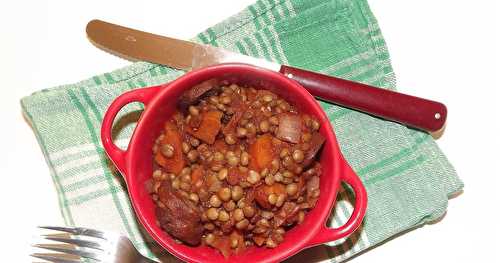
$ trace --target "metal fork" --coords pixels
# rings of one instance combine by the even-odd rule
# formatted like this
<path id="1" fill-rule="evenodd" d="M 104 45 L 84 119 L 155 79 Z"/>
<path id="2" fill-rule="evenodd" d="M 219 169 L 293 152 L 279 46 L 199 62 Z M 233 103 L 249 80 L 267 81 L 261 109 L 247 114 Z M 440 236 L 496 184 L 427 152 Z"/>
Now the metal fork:
<path id="1" fill-rule="evenodd" d="M 61 243 L 43 244 L 37 244 L 32 246 L 61 253 L 35 253 L 30 256 L 56 263 L 72 263 L 81 262 L 85 259 L 90 259 L 98 262 L 123 263 L 158 263 L 149 259 L 140 254 L 127 237 L 108 232 L 105 232 L 93 229 L 78 227 L 68 227 L 42 226 L 39 228 L 63 232 L 62 233 L 43 235 L 44 239 Z"/>

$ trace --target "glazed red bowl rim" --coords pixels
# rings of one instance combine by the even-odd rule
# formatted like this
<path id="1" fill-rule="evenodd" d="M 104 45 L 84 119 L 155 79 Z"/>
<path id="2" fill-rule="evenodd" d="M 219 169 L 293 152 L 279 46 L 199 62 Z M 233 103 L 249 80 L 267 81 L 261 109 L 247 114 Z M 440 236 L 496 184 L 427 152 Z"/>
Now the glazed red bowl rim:
<path id="1" fill-rule="evenodd" d="M 148 119 L 155 107 L 161 107 L 159 103 L 165 95 L 169 93 L 169 89 L 181 88 L 185 90 L 192 86 L 181 86 L 194 77 L 209 79 L 227 72 L 242 70 L 265 79 L 273 79 L 273 81 L 281 83 L 281 87 L 287 87 L 290 92 L 295 92 L 303 103 L 307 103 L 318 117 L 322 127 L 326 127 L 326 132 L 322 133 L 326 139 L 325 143 L 331 147 L 332 154 L 338 153 L 341 158 L 340 162 L 344 161 L 344 166 L 340 164 L 334 166 L 332 173 L 334 187 L 325 192 L 322 188 L 321 196 L 330 202 L 320 209 L 320 219 L 312 229 L 290 249 L 279 254 L 275 253 L 266 261 L 277 261 L 282 260 L 296 253 L 305 248 L 329 241 L 329 236 L 317 234 L 326 228 L 325 223 L 331 212 L 338 191 L 340 187 L 341 176 L 349 167 L 343 158 L 332 127 L 326 114 L 313 97 L 301 86 L 296 82 L 276 72 L 245 64 L 229 64 L 221 64 L 192 71 L 169 83 L 167 89 L 164 85 L 156 86 L 157 90 L 150 94 L 150 98 L 136 98 L 135 101 L 142 101 L 146 106 L 131 137 L 127 150 L 122 153 L 121 159 L 113 153 L 118 149 L 112 149 L 112 140 L 105 130 L 110 127 L 115 116 L 106 116 L 103 121 L 101 135 L 104 147 L 109 156 L 122 173 L 125 178 L 130 198 L 138 219 L 147 231 L 160 245 L 179 258 L 188 261 L 198 261 L 192 256 L 178 251 L 170 244 L 171 240 L 165 240 L 152 225 L 156 223 L 149 221 L 144 218 L 143 206 L 137 202 L 139 191 L 133 188 L 141 186 L 131 184 L 130 172 L 134 164 L 133 160 L 137 145 L 137 136 L 145 132 L 146 126 L 142 124 L 144 119 Z M 346 236 L 354 231 L 362 221 L 366 208 L 366 193 L 363 187 L 361 190 L 356 192 L 356 203 L 358 203 L 358 195 L 364 195 L 356 220 L 352 220 L 356 210 L 350 220 L 346 225 L 348 229 L 338 234 L 338 239 Z"/>

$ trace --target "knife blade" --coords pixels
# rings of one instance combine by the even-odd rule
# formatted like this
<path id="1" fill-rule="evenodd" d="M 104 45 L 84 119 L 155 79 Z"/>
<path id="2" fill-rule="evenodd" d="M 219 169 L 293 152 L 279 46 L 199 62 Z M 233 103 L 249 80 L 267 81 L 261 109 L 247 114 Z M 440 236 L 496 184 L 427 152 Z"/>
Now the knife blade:
<path id="1" fill-rule="evenodd" d="M 86 30 L 89 40 L 98 47 L 111 53 L 127 59 L 146 61 L 169 66 L 176 69 L 189 70 L 221 63 L 245 63 L 279 72 L 299 83 L 315 97 L 339 105 L 422 130 L 429 132 L 436 132 L 444 127 L 447 115 L 447 107 L 442 103 L 396 92 L 306 70 L 285 65 L 281 65 L 265 60 L 236 53 L 223 49 L 145 32 L 98 20 L 92 20 L 87 25 Z"/>

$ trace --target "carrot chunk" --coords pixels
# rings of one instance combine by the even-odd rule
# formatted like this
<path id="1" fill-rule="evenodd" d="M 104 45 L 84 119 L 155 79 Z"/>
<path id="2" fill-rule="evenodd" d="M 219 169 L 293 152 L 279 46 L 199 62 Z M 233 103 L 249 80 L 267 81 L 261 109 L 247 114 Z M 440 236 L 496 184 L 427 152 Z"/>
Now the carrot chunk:
<path id="1" fill-rule="evenodd" d="M 202 119 L 199 127 L 195 130 L 188 126 L 186 130 L 190 134 L 208 144 L 213 144 L 219 131 L 221 128 L 221 118 L 223 114 L 219 111 L 210 111 L 202 114 Z"/>
<path id="2" fill-rule="evenodd" d="M 174 148 L 173 155 L 169 158 L 165 157 L 159 150 L 155 156 L 155 160 L 160 166 L 164 167 L 166 171 L 171 173 L 178 174 L 183 169 L 185 162 L 182 155 L 182 141 L 181 136 L 175 125 L 171 122 L 167 122 L 164 127 L 164 137 L 160 144 L 163 145 L 169 144 Z"/>
<path id="3" fill-rule="evenodd" d="M 272 141 L 272 137 L 270 134 L 266 134 L 256 139 L 256 141 L 249 147 L 250 161 L 250 169 L 257 170 L 259 171 L 270 165 L 274 157 L 274 154 Z"/>

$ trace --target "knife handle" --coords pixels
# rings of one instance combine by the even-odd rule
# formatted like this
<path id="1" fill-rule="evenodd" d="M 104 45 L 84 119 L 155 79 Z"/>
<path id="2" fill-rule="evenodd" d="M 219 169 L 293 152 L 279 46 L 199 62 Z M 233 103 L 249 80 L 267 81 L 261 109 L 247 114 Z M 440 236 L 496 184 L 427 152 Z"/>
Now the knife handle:
<path id="1" fill-rule="evenodd" d="M 447 115 L 447 110 L 445 105 L 441 103 L 388 90 L 375 87 L 360 83 L 316 73 L 288 66 L 282 65 L 280 69 L 281 73 L 299 83 L 314 96 L 318 98 L 338 105 L 357 110 L 385 119 L 393 121 L 429 132 L 434 132 L 439 130 L 444 126 Z"/>

